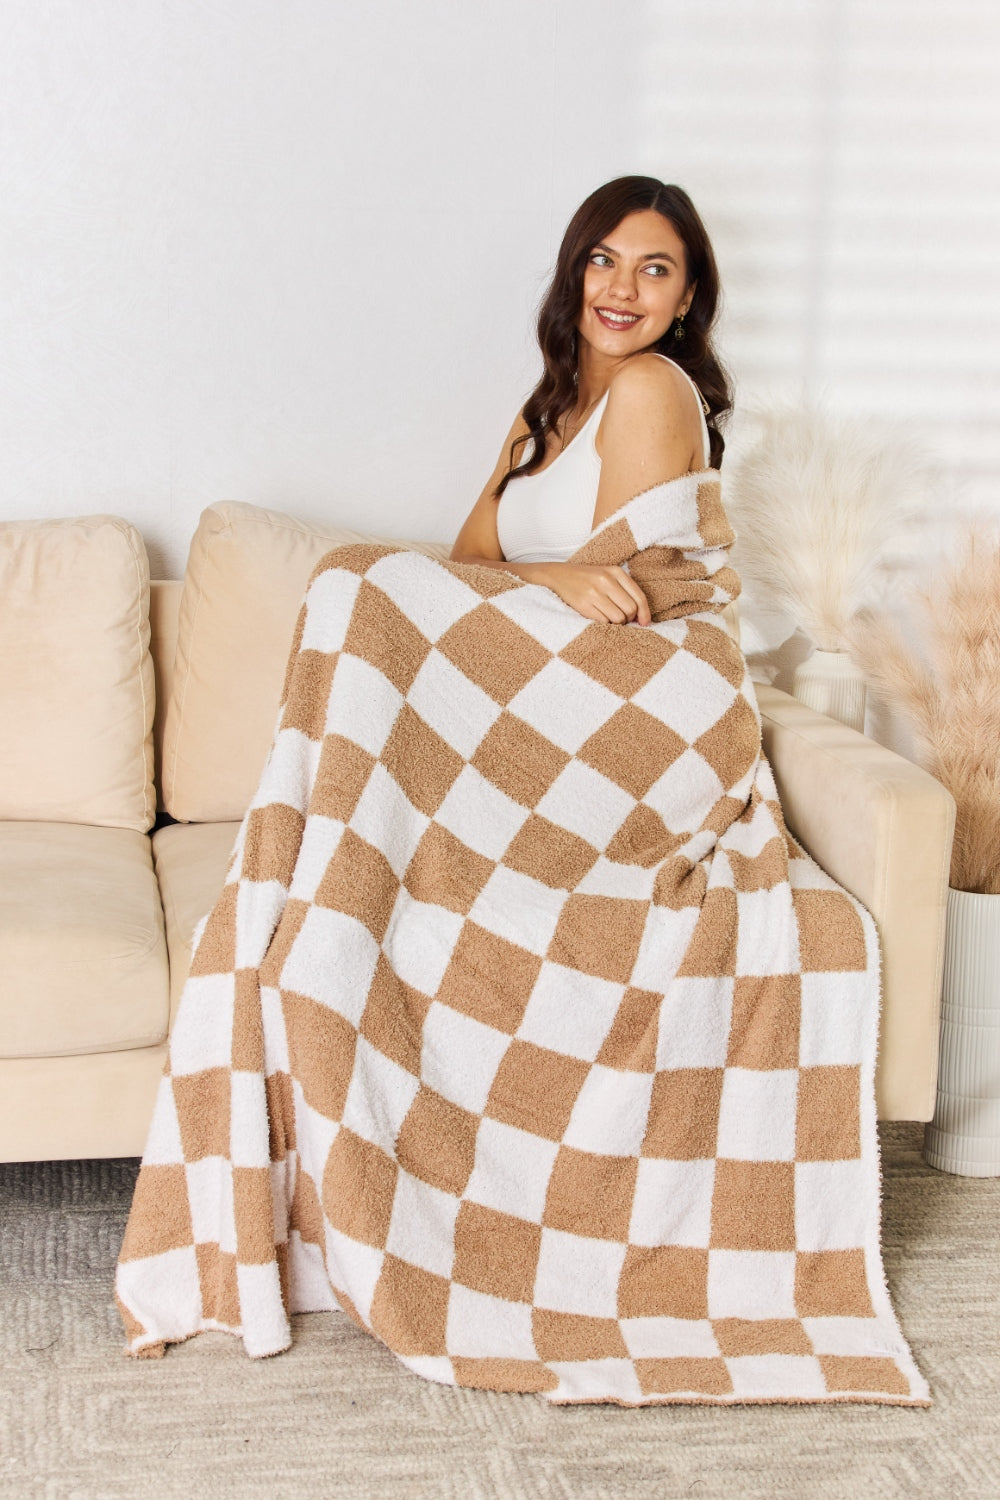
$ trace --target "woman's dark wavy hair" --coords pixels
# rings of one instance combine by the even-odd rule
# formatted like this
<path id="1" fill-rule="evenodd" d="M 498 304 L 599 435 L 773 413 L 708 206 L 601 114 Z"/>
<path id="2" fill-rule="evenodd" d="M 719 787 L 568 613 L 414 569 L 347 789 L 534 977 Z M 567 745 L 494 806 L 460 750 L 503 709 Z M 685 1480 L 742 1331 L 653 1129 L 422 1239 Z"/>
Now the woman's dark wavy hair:
<path id="1" fill-rule="evenodd" d="M 711 335 L 719 299 L 719 280 L 714 254 L 704 225 L 686 191 L 648 176 L 625 176 L 603 185 L 586 199 L 571 219 L 560 247 L 554 276 L 538 315 L 537 334 L 544 361 L 544 373 L 522 410 L 530 432 L 512 443 L 508 470 L 494 492 L 498 499 L 512 478 L 536 471 L 545 456 L 546 436 L 577 403 L 577 321 L 581 309 L 585 268 L 590 254 L 628 214 L 649 209 L 661 214 L 674 228 L 685 246 L 687 284 L 696 283 L 696 291 L 683 323 L 684 339 L 675 338 L 676 321 L 651 349 L 668 356 L 685 370 L 698 387 L 709 408 L 708 419 L 712 467 L 720 468 L 725 443 L 719 426 L 732 407 L 731 387 L 712 345 Z M 517 460 L 516 452 L 529 442 L 532 447 Z"/>

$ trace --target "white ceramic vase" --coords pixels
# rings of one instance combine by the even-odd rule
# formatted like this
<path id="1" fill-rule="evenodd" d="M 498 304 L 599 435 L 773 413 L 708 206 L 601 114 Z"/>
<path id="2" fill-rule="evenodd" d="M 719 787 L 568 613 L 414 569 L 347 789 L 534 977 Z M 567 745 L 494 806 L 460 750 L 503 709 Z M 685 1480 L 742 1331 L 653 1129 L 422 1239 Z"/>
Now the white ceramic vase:
<path id="1" fill-rule="evenodd" d="M 793 695 L 808 706 L 859 731 L 864 732 L 866 697 L 865 677 L 846 652 L 817 649 L 795 669 L 793 680 Z"/>
<path id="2" fill-rule="evenodd" d="M 925 1131 L 924 1157 L 931 1166 L 954 1174 L 983 1177 L 1000 1176 L 1000 895 L 984 895 L 950 889 L 948 899 L 938 1090 L 935 1116 Z"/>

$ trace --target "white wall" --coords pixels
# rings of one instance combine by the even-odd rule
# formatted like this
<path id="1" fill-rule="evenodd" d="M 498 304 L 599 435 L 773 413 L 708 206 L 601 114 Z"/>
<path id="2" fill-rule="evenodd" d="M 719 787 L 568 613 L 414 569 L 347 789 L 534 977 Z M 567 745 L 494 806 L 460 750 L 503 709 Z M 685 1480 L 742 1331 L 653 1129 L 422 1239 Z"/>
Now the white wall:
<path id="1" fill-rule="evenodd" d="M 111 509 L 132 519 L 146 535 L 155 574 L 178 575 L 201 507 L 231 497 L 400 535 L 453 535 L 490 472 L 514 412 L 536 378 L 529 324 L 567 216 L 589 189 L 633 166 L 638 111 L 635 48 L 619 49 L 610 68 L 607 7 L 591 0 L 125 0 L 0 0 L 0 519 Z M 639 22 L 639 0 L 617 1 L 614 30 Z"/>
<path id="2" fill-rule="evenodd" d="M 512 413 L 535 377 L 530 320 L 568 214 L 589 189 L 619 172 L 648 170 L 689 187 L 716 238 L 728 300 L 724 342 L 744 406 L 783 395 L 824 394 L 833 407 L 911 423 L 939 460 L 943 476 L 938 502 L 954 514 L 974 504 L 1000 507 L 1000 6 L 991 0 L 593 0 L 83 0 L 0 0 L 0 518 L 111 509 L 135 520 L 148 540 L 156 573 L 179 573 L 199 510 L 213 499 L 239 498 L 399 535 L 451 535 L 487 476 Z"/>

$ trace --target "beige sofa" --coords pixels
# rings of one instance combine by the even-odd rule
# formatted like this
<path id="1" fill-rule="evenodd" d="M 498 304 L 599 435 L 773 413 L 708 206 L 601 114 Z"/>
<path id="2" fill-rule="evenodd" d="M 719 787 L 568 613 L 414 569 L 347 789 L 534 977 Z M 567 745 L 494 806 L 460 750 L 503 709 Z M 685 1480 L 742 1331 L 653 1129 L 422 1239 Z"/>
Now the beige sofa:
<path id="1" fill-rule="evenodd" d="M 208 508 L 193 540 L 184 582 L 149 583 L 145 549 L 136 529 L 114 517 L 0 525 L 0 1161 L 141 1154 L 171 1020 L 186 976 L 192 930 L 221 887 L 231 846 L 268 750 L 298 603 L 311 568 L 329 547 L 361 536 L 233 502 Z M 873 911 L 883 942 L 884 996 L 877 1087 L 881 1117 L 926 1120 L 933 1114 L 944 907 L 954 808 L 947 792 L 914 765 L 767 686 L 758 688 L 765 738 L 790 826 L 821 864 Z M 172 821 L 151 832 L 157 805 Z M 445 548 L 413 543 L 440 556 Z"/>

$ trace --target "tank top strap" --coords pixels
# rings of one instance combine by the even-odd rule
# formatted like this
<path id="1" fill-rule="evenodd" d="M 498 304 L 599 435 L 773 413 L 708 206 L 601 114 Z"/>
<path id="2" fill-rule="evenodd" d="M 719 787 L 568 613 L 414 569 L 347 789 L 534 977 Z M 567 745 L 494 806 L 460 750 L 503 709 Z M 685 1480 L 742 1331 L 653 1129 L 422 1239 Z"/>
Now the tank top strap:
<path id="1" fill-rule="evenodd" d="M 589 430 L 589 445 L 596 455 L 596 436 L 608 402 L 610 391 L 610 387 L 600 399 L 581 431 Z"/>

